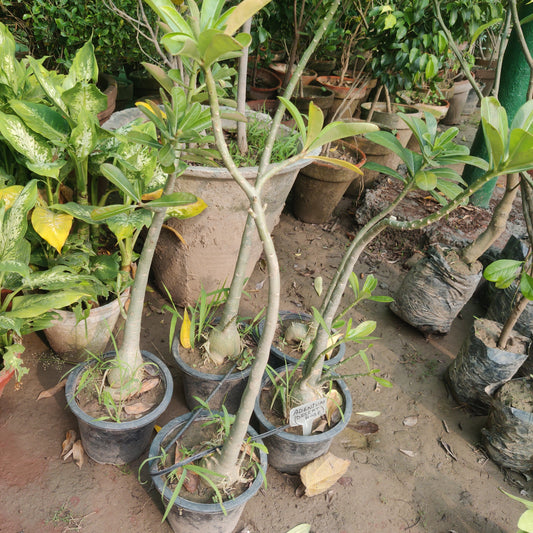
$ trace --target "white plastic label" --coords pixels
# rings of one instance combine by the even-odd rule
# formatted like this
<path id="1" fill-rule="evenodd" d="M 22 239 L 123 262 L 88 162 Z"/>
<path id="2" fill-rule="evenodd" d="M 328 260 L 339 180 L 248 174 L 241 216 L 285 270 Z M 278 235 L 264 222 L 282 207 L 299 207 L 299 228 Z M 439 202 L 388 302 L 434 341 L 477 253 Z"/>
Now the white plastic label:
<path id="1" fill-rule="evenodd" d="M 303 435 L 311 435 L 312 425 L 314 420 L 326 414 L 327 398 L 320 398 L 320 399 L 301 405 L 291 409 L 289 420 L 290 426 L 296 426 L 300 425 L 303 426 Z"/>

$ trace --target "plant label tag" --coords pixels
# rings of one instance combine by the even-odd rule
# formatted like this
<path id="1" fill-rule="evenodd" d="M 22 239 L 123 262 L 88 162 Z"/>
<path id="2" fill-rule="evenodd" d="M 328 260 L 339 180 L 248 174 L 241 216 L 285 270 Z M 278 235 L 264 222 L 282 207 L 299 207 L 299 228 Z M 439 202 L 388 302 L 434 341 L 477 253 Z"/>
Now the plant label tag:
<path id="1" fill-rule="evenodd" d="M 318 418 L 326 414 L 327 397 L 326 399 L 325 397 L 296 407 L 292 409 L 289 414 L 289 422 L 291 427 L 300 425 L 303 426 L 303 435 L 307 436 L 311 434 L 313 421 Z"/>

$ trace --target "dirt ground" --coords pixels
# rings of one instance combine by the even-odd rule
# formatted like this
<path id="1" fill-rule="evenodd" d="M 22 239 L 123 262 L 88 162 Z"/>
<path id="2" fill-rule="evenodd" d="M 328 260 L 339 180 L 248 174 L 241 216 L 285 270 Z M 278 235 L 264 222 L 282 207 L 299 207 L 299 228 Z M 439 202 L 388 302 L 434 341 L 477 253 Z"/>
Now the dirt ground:
<path id="1" fill-rule="evenodd" d="M 500 487 L 516 495 L 532 495 L 532 485 L 524 476 L 500 470 L 479 448 L 480 431 L 487 417 L 471 415 L 451 399 L 441 377 L 465 338 L 474 316 L 484 313 L 475 297 L 455 321 L 449 334 L 428 339 L 393 315 L 385 304 L 365 303 L 350 314 L 356 320 L 377 319 L 377 340 L 369 351 L 374 364 L 393 384 L 392 388 L 377 387 L 369 378 L 348 381 L 353 397 L 354 412 L 350 426 L 366 418 L 356 413 L 377 410 L 382 414 L 374 420 L 380 431 L 367 437 L 349 427 L 332 443 L 332 453 L 351 462 L 346 475 L 325 494 L 309 498 L 295 495 L 300 479 L 268 469 L 268 485 L 248 503 L 236 532 L 283 533 L 300 523 L 311 523 L 313 532 L 361 533 L 382 532 L 481 533 L 514 532 L 522 507 L 499 492 Z M 0 533 L 49 533 L 79 531 L 87 533 L 169 533 L 171 527 L 161 522 L 162 504 L 151 484 L 138 481 L 138 468 L 143 458 L 125 467 L 99 465 L 87 458 L 82 468 L 60 459 L 61 443 L 67 430 L 76 428 L 76 421 L 68 409 L 62 391 L 52 398 L 36 401 L 39 392 L 54 385 L 68 368 L 55 357 L 38 335 L 30 336 L 24 358 L 31 370 L 18 389 L 10 382 L 0 400 Z M 320 301 L 313 288 L 314 278 L 319 275 L 328 280 L 356 228 L 356 209 L 346 198 L 332 221 L 324 226 L 303 224 L 286 211 L 274 232 L 283 279 L 281 308 L 294 311 L 307 310 Z M 374 243 L 355 268 L 362 277 L 372 273 L 379 279 L 379 293 L 393 295 L 406 271 L 405 261 L 436 236 L 453 239 L 472 236 L 482 214 L 468 209 L 447 221 L 431 236 L 387 234 Z M 166 301 L 155 291 L 148 294 L 142 336 L 142 347 L 164 359 L 176 375 L 176 368 L 168 349 L 169 316 L 160 311 Z M 258 311 L 265 302 L 267 287 L 261 285 L 266 276 L 260 260 L 248 285 L 250 292 L 243 313 Z M 179 383 L 176 377 L 174 398 L 159 424 L 186 412 Z M 359 360 L 347 363 L 346 374 L 364 370 Z"/>

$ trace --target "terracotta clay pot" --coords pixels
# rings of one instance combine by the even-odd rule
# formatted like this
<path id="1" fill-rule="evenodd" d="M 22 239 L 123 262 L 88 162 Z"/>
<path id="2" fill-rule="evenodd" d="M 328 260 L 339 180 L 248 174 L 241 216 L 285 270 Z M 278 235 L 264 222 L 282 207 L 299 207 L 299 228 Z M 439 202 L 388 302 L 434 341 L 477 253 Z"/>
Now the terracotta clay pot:
<path id="1" fill-rule="evenodd" d="M 351 182 L 359 176 L 355 171 L 326 162 L 316 160 L 300 171 L 293 188 L 293 210 L 296 217 L 304 222 L 318 224 L 325 223 L 331 218 L 332 214 Z M 337 144 L 353 156 L 358 167 L 362 166 L 366 160 L 364 153 L 357 147 L 341 141 Z"/>
<path id="2" fill-rule="evenodd" d="M 249 69 L 248 74 L 248 84 L 247 93 L 250 100 L 273 98 L 281 86 L 281 78 L 275 73 L 267 69 L 266 69 L 260 67 L 255 70 L 255 77 L 252 69 Z"/>
<path id="3" fill-rule="evenodd" d="M 112 76 L 104 74 L 101 74 L 98 81 L 98 85 L 101 86 L 102 92 L 106 95 L 107 99 L 107 106 L 105 110 L 101 112 L 97 115 L 100 125 L 102 125 L 111 115 L 114 111 L 116 106 L 116 102 L 118 93 L 118 83 L 116 79 Z"/>

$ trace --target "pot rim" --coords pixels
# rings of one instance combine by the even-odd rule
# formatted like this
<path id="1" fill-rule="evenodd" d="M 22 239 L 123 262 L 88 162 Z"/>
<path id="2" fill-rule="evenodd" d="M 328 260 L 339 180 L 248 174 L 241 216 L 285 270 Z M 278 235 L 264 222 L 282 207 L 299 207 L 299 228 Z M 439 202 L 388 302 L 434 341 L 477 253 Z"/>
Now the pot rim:
<path id="1" fill-rule="evenodd" d="M 306 436 L 302 435 L 296 435 L 283 430 L 277 432 L 275 437 L 280 437 L 288 441 L 296 443 L 316 443 L 332 439 L 346 427 L 351 417 L 353 409 L 352 402 L 352 396 L 345 382 L 340 378 L 332 379 L 339 387 L 345 401 L 345 408 L 342 419 L 332 428 L 319 434 Z M 274 429 L 278 426 L 273 425 L 265 416 L 260 406 L 260 393 L 256 399 L 254 410 L 255 415 L 258 419 L 261 425 L 265 427 L 267 432 Z M 293 367 L 293 365 L 285 367 L 280 367 L 275 372 L 283 372 Z M 262 390 L 268 381 L 268 376 L 264 376 Z"/>
<path id="2" fill-rule="evenodd" d="M 263 483 L 263 473 L 266 474 L 268 463 L 267 455 L 263 450 L 259 450 L 261 466 L 258 470 L 258 474 L 250 487 L 234 499 L 223 502 L 224 507 L 226 511 L 231 511 L 243 505 L 253 496 L 258 492 Z M 148 453 L 149 459 L 148 465 L 150 470 L 160 451 L 164 437 L 174 429 L 187 422 L 187 421 L 194 413 L 187 413 L 171 420 L 166 424 L 161 429 L 153 440 Z M 219 503 L 205 503 L 193 502 L 182 497 L 178 496 L 175 501 L 174 505 L 190 511 L 208 514 L 219 514 L 223 512 Z M 169 501 L 172 496 L 172 490 L 164 483 L 163 476 L 154 474 L 151 478 L 159 493 L 162 494 L 165 500 Z M 197 419 L 198 420 L 209 418 L 209 413 L 203 409 Z M 259 434 L 250 426 L 248 426 L 248 434 L 252 436 L 256 436 Z M 260 438 L 256 441 L 262 442 Z"/>
<path id="3" fill-rule="evenodd" d="M 75 395 L 78 378 L 85 369 L 92 361 L 90 360 L 82 362 L 75 366 L 68 376 L 65 391 L 67 403 L 73 414 L 79 419 L 90 426 L 102 429 L 106 431 L 113 431 L 120 432 L 145 426 L 153 423 L 166 409 L 171 400 L 173 392 L 173 380 L 170 371 L 165 363 L 154 355 L 147 351 L 141 350 L 143 359 L 147 359 L 157 365 L 165 385 L 165 393 L 160 403 L 153 410 L 137 419 L 123 422 L 99 421 L 90 416 L 80 408 L 75 399 Z M 104 354 L 104 357 L 110 359 L 116 356 L 116 352 L 112 351 Z"/>

